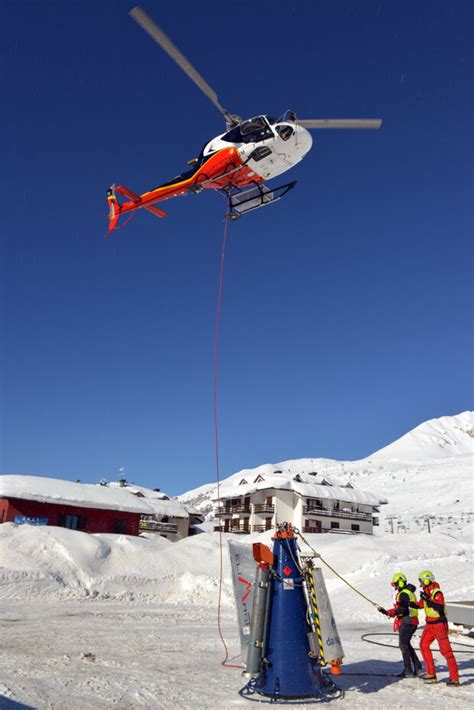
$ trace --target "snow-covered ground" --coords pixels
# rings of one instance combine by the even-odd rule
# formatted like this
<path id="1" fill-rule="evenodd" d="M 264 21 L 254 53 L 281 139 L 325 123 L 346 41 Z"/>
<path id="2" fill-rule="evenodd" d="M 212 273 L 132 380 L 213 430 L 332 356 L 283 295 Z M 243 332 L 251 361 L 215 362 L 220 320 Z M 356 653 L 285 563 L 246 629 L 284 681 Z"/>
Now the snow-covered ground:
<path id="1" fill-rule="evenodd" d="M 0 600 L 2 611 L 0 709 L 30 707 L 39 710 L 99 710 L 103 708 L 199 709 L 248 707 L 249 702 L 237 694 L 244 683 L 239 669 L 221 667 L 224 652 L 216 629 L 216 607 L 219 571 L 219 535 L 203 534 L 174 543 L 112 535 L 91 535 L 54 527 L 17 526 L 9 523 L 0 526 Z M 354 585 L 373 600 L 388 606 L 391 595 L 389 579 L 401 567 L 413 581 L 421 568 L 433 567 L 449 599 L 472 599 L 472 525 L 455 536 L 435 532 L 369 536 L 308 535 L 311 544 Z M 393 677 L 343 675 L 337 681 L 347 695 L 333 702 L 351 708 L 410 708 L 426 702 L 435 710 L 448 707 L 469 708 L 474 701 L 474 656 L 458 654 L 463 686 L 452 690 L 441 684 L 428 688 L 419 680 L 399 681 Z M 346 654 L 345 672 L 397 673 L 401 667 L 398 649 L 369 645 L 359 638 L 363 633 L 391 631 L 391 624 L 331 573 L 324 573 Z M 222 620 L 232 663 L 241 663 L 228 555 L 224 554 Z M 448 676 L 441 656 L 436 655 L 442 680 Z M 270 535 L 245 537 L 245 543 L 257 539 L 269 542 Z M 395 641 L 389 635 L 381 641 Z M 225 536 L 241 541 L 243 537 Z"/>
<path id="2" fill-rule="evenodd" d="M 67 529 L 7 523 L 0 525 L 0 665 L 0 710 L 99 710 L 109 708 L 159 710 L 221 710 L 250 707 L 237 693 L 244 684 L 239 668 L 223 668 L 224 653 L 216 626 L 219 579 L 219 534 L 207 532 L 172 543 L 162 538 L 149 539 L 114 535 L 91 535 Z M 390 577 L 402 569 L 415 584 L 420 569 L 433 569 L 448 601 L 474 599 L 472 548 L 474 528 L 472 470 L 473 412 L 467 413 L 426 422 L 391 445 L 361 461 L 341 462 L 324 459 L 302 459 L 258 468 L 270 473 L 276 467 L 298 473 L 317 471 L 387 498 L 386 521 L 374 535 L 307 535 L 309 541 L 323 557 L 365 595 L 384 606 L 391 604 Z M 400 681 L 393 675 L 401 670 L 400 654 L 393 636 L 377 638 L 395 645 L 391 648 L 368 644 L 361 639 L 362 634 L 391 632 L 391 623 L 376 612 L 374 608 L 323 567 L 330 598 L 345 651 L 344 674 L 336 680 L 346 697 L 333 701 L 335 706 L 350 708 L 413 708 L 421 706 L 436 710 L 474 707 L 474 657 L 455 647 L 463 686 L 451 689 L 442 684 L 427 687 L 418 679 Z M 270 542 L 271 533 L 253 536 L 223 535 L 222 624 L 232 664 L 241 663 L 227 540 Z M 212 514 L 213 483 L 180 497 Z M 448 678 L 443 658 L 435 653 L 440 679 Z M 423 516 L 432 515 L 430 535 Z M 474 638 L 463 636 L 462 641 L 474 647 Z"/>

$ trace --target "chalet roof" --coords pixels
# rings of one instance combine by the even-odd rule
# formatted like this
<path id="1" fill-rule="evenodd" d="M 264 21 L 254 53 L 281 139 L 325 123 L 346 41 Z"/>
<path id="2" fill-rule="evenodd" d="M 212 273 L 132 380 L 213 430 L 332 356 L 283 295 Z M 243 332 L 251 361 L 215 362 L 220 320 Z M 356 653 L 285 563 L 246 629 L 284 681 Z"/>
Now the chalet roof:
<path id="1" fill-rule="evenodd" d="M 53 504 L 122 511 L 143 514 L 154 514 L 154 510 L 145 499 L 131 495 L 127 489 L 115 488 L 91 484 L 79 483 L 58 479 L 44 477 L 23 475 L 5 475 L 0 477 L 0 498 L 15 498 Z"/>
<path id="2" fill-rule="evenodd" d="M 107 485 L 116 490 L 120 490 L 128 492 L 139 500 L 146 502 L 148 506 L 152 507 L 152 512 L 156 518 L 167 516 L 169 517 L 189 519 L 189 514 L 188 509 L 182 503 L 175 499 L 171 499 L 166 493 L 152 489 L 127 483 L 122 488 L 118 482 L 111 482 Z"/>
<path id="3" fill-rule="evenodd" d="M 331 478 L 331 484 L 326 476 L 317 476 L 300 472 L 281 471 L 275 472 L 268 468 L 265 472 L 261 471 L 262 467 L 254 470 L 253 476 L 249 476 L 247 470 L 245 480 L 250 481 L 246 484 L 239 483 L 242 479 L 242 472 L 222 482 L 220 486 L 220 499 L 244 496 L 258 490 L 272 489 L 293 491 L 304 497 L 333 499 L 349 503 L 357 503 L 375 506 L 387 503 L 386 499 L 361 489 L 335 485 Z"/>

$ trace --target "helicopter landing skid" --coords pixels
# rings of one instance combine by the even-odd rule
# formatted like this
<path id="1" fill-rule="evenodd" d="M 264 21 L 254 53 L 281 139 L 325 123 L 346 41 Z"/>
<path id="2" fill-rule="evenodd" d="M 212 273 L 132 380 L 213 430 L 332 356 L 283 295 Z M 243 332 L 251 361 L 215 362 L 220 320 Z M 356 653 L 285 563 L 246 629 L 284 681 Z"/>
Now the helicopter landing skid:
<path id="1" fill-rule="evenodd" d="M 257 184 L 250 188 L 239 189 L 232 187 L 227 190 L 219 189 L 216 191 L 225 196 L 228 200 L 228 211 L 227 215 L 230 220 L 238 220 L 243 215 L 256 209 L 275 203 L 284 197 L 289 191 L 295 187 L 296 181 L 295 181 L 276 187 L 269 187 L 263 183 Z"/>

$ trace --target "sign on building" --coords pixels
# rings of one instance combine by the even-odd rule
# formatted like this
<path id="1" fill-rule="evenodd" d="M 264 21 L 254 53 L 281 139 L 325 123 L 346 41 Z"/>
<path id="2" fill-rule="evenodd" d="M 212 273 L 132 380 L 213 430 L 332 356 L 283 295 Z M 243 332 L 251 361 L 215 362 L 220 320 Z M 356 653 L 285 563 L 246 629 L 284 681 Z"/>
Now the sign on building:
<path id="1" fill-rule="evenodd" d="M 14 523 L 17 524 L 43 525 L 48 525 L 48 518 L 36 517 L 30 517 L 26 516 L 16 515 L 14 519 Z"/>

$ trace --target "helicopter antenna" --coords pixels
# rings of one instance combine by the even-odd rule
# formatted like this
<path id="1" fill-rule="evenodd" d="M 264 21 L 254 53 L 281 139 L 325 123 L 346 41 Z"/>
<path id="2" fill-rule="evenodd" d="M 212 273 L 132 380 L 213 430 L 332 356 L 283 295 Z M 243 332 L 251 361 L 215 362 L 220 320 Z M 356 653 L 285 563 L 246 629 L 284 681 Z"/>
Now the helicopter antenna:
<path id="1" fill-rule="evenodd" d="M 224 117 L 229 128 L 242 122 L 240 117 L 229 113 L 220 103 L 216 93 L 162 30 L 144 11 L 140 6 L 136 6 L 128 13 L 142 29 L 149 34 L 154 41 L 170 56 L 187 75 L 211 101 Z"/>

